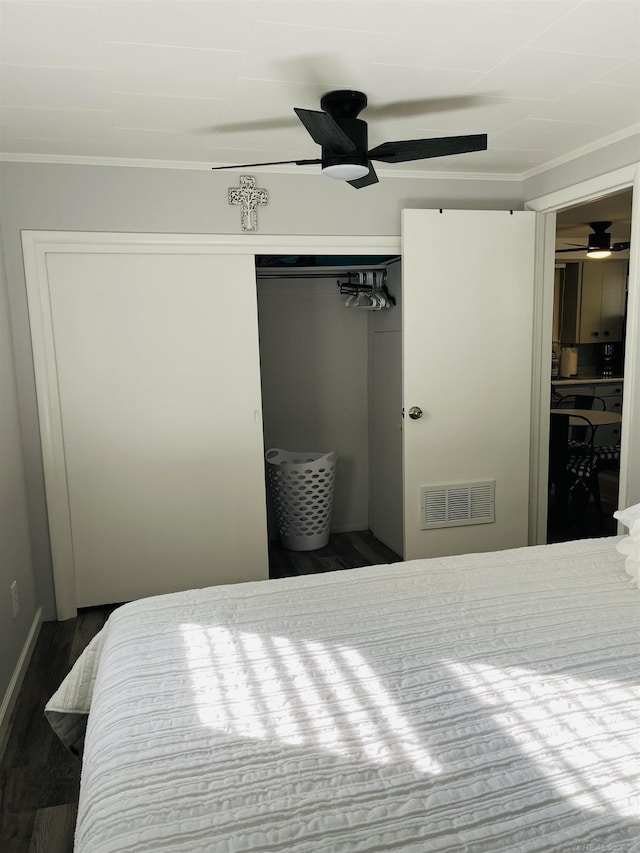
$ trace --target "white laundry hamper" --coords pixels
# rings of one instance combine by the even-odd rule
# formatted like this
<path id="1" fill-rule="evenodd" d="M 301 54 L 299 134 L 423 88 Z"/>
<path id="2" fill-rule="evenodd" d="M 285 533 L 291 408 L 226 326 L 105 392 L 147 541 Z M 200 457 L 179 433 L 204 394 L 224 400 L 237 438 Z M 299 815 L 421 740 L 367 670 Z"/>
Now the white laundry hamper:
<path id="1" fill-rule="evenodd" d="M 314 550 L 326 546 L 329 541 L 337 456 L 337 452 L 295 452 L 272 448 L 265 453 L 269 481 L 273 498 L 280 537 L 283 547 L 289 550 L 302 551 Z"/>

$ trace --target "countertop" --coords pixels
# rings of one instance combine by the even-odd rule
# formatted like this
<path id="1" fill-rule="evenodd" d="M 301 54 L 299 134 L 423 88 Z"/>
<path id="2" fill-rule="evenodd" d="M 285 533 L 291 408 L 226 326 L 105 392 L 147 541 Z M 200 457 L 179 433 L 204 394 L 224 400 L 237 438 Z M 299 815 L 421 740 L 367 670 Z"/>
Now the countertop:
<path id="1" fill-rule="evenodd" d="M 623 382 L 623 376 L 607 377 L 603 377 L 596 374 L 579 374 L 574 377 L 563 377 L 551 380 L 552 385 L 573 385 L 582 383 L 589 384 L 619 383 Z"/>

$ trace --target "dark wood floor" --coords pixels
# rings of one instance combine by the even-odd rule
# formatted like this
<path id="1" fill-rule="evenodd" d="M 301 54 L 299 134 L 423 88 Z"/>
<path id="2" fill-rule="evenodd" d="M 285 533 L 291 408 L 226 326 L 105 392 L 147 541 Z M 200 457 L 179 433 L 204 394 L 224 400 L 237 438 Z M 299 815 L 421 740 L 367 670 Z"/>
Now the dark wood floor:
<path id="1" fill-rule="evenodd" d="M 43 623 L 12 717 L 0 765 L 0 851 L 6 853 L 66 853 L 72 849 L 80 775 L 80 762 L 67 751 L 53 733 L 42 712 L 45 705 L 88 642 L 103 625 L 113 607 L 87 609 L 76 618 L 68 621 Z"/>
<path id="2" fill-rule="evenodd" d="M 303 552 L 289 551 L 283 548 L 278 540 L 271 541 L 269 547 L 270 577 L 277 578 L 327 572 L 379 564 L 396 562 L 401 559 L 397 554 L 375 538 L 370 531 L 331 535 L 328 546 L 314 551 Z"/>
<path id="3" fill-rule="evenodd" d="M 0 743 L 0 853 L 72 853 L 81 768 L 80 761 L 67 752 L 53 733 L 43 714 L 44 706 L 88 643 L 102 627 L 115 606 L 82 609 L 77 618 L 61 622 L 44 622 L 11 719 L 4 747 Z M 277 541 L 270 544 L 270 576 L 279 578 L 399 561 L 397 555 L 367 532 L 332 535 L 328 547 L 312 552 L 286 552 Z"/>

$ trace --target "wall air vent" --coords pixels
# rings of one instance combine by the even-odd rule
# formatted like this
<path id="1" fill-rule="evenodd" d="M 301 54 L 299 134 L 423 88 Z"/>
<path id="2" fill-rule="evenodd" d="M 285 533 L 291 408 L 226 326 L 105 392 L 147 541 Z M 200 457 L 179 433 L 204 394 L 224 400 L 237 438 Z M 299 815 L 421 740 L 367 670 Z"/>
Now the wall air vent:
<path id="1" fill-rule="evenodd" d="M 420 491 L 421 507 L 421 522 L 420 529 L 429 529 L 495 522 L 495 480 L 462 484 L 422 487 Z"/>

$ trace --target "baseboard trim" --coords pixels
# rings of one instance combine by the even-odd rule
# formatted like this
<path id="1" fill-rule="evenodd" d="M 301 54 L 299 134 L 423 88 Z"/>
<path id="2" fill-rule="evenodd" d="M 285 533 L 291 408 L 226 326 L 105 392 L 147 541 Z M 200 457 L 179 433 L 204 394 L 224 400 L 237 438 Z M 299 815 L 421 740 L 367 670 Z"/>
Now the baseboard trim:
<path id="1" fill-rule="evenodd" d="M 38 607 L 29 632 L 21 652 L 0 708 L 0 760 L 4 753 L 11 714 L 16 703 L 20 689 L 38 637 L 42 616 L 42 608 Z"/>

